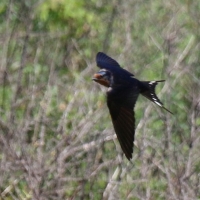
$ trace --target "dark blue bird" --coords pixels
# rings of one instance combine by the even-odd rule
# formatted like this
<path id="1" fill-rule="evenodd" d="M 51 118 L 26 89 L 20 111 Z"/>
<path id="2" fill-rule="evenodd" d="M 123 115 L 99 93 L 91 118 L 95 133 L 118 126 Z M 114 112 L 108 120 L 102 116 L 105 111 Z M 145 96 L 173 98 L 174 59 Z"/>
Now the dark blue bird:
<path id="1" fill-rule="evenodd" d="M 107 96 L 107 105 L 109 109 L 112 120 L 114 127 L 116 133 L 122 149 L 128 160 L 132 159 L 134 137 L 135 133 L 135 126 L 134 107 L 138 97 L 140 93 L 141 94 L 159 106 L 163 108 L 167 111 L 172 114 L 172 112 L 165 108 L 162 103 L 158 98 L 155 93 L 155 88 L 158 82 L 162 82 L 165 80 L 153 81 L 140 81 L 135 78 L 133 74 L 122 68 L 120 66 L 115 60 L 103 53 L 99 52 L 96 57 L 96 61 L 97 65 L 101 70 L 93 76 L 93 80 L 104 86 L 108 87 Z"/>

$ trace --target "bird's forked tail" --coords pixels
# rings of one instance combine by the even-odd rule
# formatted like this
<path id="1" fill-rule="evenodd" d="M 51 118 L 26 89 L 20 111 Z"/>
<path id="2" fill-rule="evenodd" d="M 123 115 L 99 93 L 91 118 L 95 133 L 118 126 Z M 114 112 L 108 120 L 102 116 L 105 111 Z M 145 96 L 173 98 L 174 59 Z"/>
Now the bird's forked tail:
<path id="1" fill-rule="evenodd" d="M 155 93 L 155 88 L 158 83 L 159 82 L 163 82 L 166 80 L 161 80 L 157 81 L 141 81 L 142 85 L 141 94 L 153 102 L 167 111 L 172 114 L 174 114 L 162 105 L 164 104 L 159 100 L 159 99 Z"/>

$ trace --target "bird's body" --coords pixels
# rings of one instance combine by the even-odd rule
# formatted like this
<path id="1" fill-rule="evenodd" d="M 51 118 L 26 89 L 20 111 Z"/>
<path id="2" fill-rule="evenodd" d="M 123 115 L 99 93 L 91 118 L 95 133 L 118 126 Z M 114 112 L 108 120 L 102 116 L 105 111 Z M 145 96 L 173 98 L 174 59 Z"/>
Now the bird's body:
<path id="1" fill-rule="evenodd" d="M 96 58 L 97 65 L 101 70 L 93 76 L 93 80 L 104 86 L 108 87 L 107 96 L 107 105 L 109 109 L 112 120 L 114 127 L 116 133 L 122 149 L 126 156 L 129 161 L 132 157 L 133 149 L 133 144 L 135 132 L 135 128 L 134 107 L 138 97 L 140 93 L 141 94 L 150 100 L 166 110 L 171 113 L 171 112 L 164 107 L 162 103 L 158 98 L 155 93 L 155 87 L 158 82 L 162 82 L 165 80 L 155 81 L 140 81 L 135 78 L 133 74 L 122 68 L 120 66 L 116 61 L 105 54 L 101 52 L 98 52 Z"/>

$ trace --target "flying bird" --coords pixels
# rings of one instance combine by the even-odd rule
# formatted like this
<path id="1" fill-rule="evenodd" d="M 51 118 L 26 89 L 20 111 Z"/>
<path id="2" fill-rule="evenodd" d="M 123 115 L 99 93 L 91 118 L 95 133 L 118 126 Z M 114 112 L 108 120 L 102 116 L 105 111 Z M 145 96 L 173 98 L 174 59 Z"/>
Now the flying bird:
<path id="1" fill-rule="evenodd" d="M 134 137 L 135 133 L 135 126 L 134 107 L 138 97 L 140 93 L 141 94 L 153 102 L 167 111 L 172 114 L 173 113 L 163 106 L 163 103 L 160 101 L 155 93 L 155 88 L 158 83 L 165 80 L 153 81 L 141 81 L 135 78 L 133 74 L 126 70 L 120 67 L 120 65 L 113 59 L 102 52 L 98 52 L 96 56 L 96 61 L 97 65 L 100 69 L 100 71 L 94 74 L 92 80 L 108 88 L 107 93 L 107 104 L 111 117 L 114 128 L 121 147 L 124 153 L 128 160 L 132 159 Z"/>

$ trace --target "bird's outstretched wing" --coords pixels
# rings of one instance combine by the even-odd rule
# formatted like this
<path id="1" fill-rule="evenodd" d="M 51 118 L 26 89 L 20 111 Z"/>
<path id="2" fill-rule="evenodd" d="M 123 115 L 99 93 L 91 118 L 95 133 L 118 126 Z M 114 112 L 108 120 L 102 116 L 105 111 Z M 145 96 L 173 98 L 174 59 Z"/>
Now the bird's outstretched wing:
<path id="1" fill-rule="evenodd" d="M 117 98 L 112 96 L 112 94 L 108 94 L 107 103 L 110 113 L 114 127 L 118 139 L 122 149 L 128 160 L 132 158 L 133 149 L 133 145 L 135 132 L 135 127 L 134 106 L 136 101 L 139 94 L 139 93 L 140 92 L 136 91 L 134 93 L 128 92 L 118 93 L 118 97 Z"/>
<path id="2" fill-rule="evenodd" d="M 119 74 L 122 75 L 134 76 L 133 74 L 122 68 L 120 66 L 117 61 L 116 61 L 110 57 L 103 53 L 102 52 L 98 52 L 96 56 L 96 62 L 98 67 L 102 69 L 106 69 L 113 73 L 115 75 Z"/>

